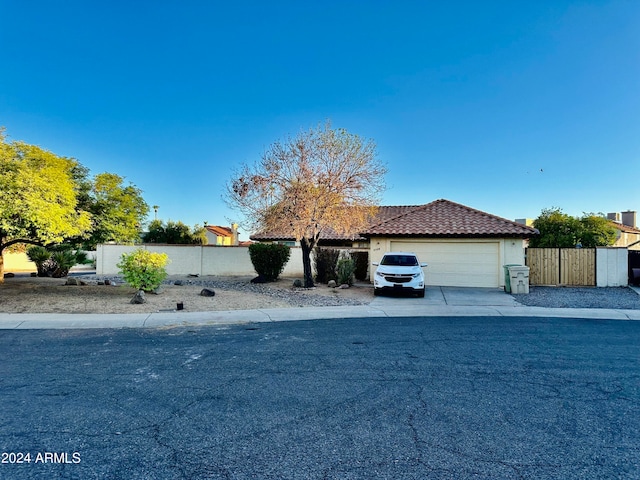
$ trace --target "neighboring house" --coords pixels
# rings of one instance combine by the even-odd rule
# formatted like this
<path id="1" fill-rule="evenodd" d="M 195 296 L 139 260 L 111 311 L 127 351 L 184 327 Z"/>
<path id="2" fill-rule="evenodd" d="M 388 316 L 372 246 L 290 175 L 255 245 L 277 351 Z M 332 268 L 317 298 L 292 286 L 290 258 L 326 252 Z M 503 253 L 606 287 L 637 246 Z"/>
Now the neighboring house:
<path id="1" fill-rule="evenodd" d="M 637 226 L 637 216 L 636 211 L 627 211 L 620 213 L 609 213 L 607 216 L 611 223 L 616 229 L 616 240 L 613 246 L 616 247 L 627 247 L 631 250 L 640 250 L 640 230 Z"/>
<path id="2" fill-rule="evenodd" d="M 421 261 L 429 264 L 425 271 L 427 285 L 452 286 L 498 287 L 504 285 L 504 264 L 524 264 L 524 241 L 539 233 L 536 229 L 447 200 L 441 199 L 424 205 L 414 206 L 381 206 L 370 226 L 358 235 L 351 238 L 339 235 L 329 229 L 322 235 L 320 245 L 335 246 L 368 247 L 370 263 L 379 261 L 384 253 L 390 251 L 407 251 L 416 253 Z M 252 240 L 290 242 L 294 240 L 284 234 L 273 233 L 253 234 Z"/>
<path id="3" fill-rule="evenodd" d="M 239 245 L 238 234 L 238 224 L 232 224 L 231 228 L 222 226 L 205 225 L 207 241 L 208 245 L 227 246 Z"/>

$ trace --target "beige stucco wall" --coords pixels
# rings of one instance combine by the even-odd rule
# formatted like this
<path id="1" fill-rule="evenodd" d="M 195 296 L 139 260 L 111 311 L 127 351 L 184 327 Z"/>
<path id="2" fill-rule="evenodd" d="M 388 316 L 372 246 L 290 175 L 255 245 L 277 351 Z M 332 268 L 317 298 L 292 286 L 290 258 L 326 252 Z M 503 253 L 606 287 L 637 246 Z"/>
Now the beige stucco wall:
<path id="1" fill-rule="evenodd" d="M 249 256 L 248 247 L 236 246 L 219 246 L 207 245 L 203 246 L 195 245 L 152 245 L 148 244 L 141 246 L 109 245 L 98 245 L 96 273 L 102 275 L 114 275 L 118 274 L 117 266 L 123 253 L 129 253 L 138 248 L 142 248 L 154 252 L 166 253 L 171 261 L 166 268 L 169 275 L 187 275 L 191 274 L 204 275 L 235 276 L 256 276 Z M 301 249 L 294 247 L 291 251 L 291 256 L 281 275 L 287 277 L 303 277 L 302 255 Z"/>
<path id="2" fill-rule="evenodd" d="M 510 264 L 525 265 L 525 242 L 523 239 L 511 238 L 503 238 L 471 239 L 441 238 L 427 239 L 400 237 L 372 237 L 370 243 L 370 249 L 369 258 L 371 271 L 375 270 L 371 263 L 378 263 L 386 252 L 391 251 L 391 243 L 397 241 L 405 241 L 429 243 L 434 243 L 451 242 L 460 244 L 469 243 L 498 243 L 499 257 L 499 280 L 500 286 L 504 286 L 504 272 L 503 265 Z"/>

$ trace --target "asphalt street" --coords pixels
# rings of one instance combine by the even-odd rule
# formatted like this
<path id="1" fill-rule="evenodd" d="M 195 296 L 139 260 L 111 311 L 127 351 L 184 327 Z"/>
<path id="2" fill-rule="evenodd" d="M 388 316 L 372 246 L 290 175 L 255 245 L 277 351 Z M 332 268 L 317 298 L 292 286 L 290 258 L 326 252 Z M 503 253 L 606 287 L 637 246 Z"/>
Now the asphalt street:
<path id="1" fill-rule="evenodd" d="M 452 317 L 388 318 L 383 317 L 167 328 L 0 330 L 0 399 L 2 403 L 0 479 L 152 479 L 372 479 L 622 479 L 640 477 L 640 321 L 514 317 Z"/>

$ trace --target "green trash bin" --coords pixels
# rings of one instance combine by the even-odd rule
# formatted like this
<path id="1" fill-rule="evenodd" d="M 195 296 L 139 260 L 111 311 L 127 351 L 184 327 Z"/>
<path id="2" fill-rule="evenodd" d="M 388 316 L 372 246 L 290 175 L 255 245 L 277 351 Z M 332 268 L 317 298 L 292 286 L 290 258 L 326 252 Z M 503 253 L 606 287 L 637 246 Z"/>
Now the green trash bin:
<path id="1" fill-rule="evenodd" d="M 522 266 L 519 264 L 508 264 L 503 266 L 504 270 L 504 272 L 505 284 L 504 289 L 506 293 L 511 293 L 511 285 L 509 271 L 509 267 L 516 266 Z"/>

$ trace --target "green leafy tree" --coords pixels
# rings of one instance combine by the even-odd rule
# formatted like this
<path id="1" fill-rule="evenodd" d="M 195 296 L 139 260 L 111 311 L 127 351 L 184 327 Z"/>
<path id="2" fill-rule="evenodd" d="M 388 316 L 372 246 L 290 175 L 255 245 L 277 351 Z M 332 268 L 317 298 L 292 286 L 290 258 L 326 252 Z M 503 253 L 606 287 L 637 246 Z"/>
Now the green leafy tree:
<path id="1" fill-rule="evenodd" d="M 539 230 L 540 235 L 530 239 L 530 246 L 536 248 L 572 248 L 580 245 L 584 247 L 592 247 L 612 245 L 615 241 L 616 235 L 615 229 L 603 215 L 589 214 L 584 214 L 580 219 L 564 213 L 560 208 L 554 207 L 547 209 L 543 209 L 540 216 L 534 220 L 534 227 Z"/>
<path id="2" fill-rule="evenodd" d="M 76 160 L 59 156 L 39 147 L 16 141 L 11 142 L 6 140 L 4 129 L 0 129 L 0 284 L 4 279 L 4 263 L 2 255 L 4 250 L 19 243 L 30 244 L 49 244 L 63 241 L 67 237 L 82 237 L 91 227 L 90 215 L 78 206 L 78 186 L 74 180 L 80 165 Z"/>
<path id="3" fill-rule="evenodd" d="M 160 220 L 152 220 L 149 225 L 148 231 L 143 234 L 142 239 L 144 243 L 182 244 L 199 245 L 208 243 L 204 227 L 197 225 L 192 228 L 182 222 L 169 221 L 165 224 Z"/>
<path id="4" fill-rule="evenodd" d="M 300 242 L 304 269 L 305 287 L 313 287 L 313 281 L 310 255 L 324 231 L 329 229 L 342 234 L 354 234 L 367 225 L 376 211 L 384 186 L 385 167 L 377 158 L 375 142 L 365 140 L 342 129 L 332 129 L 330 123 L 272 145 L 255 165 L 242 167 L 227 184 L 225 199 L 232 208 L 238 209 L 247 220 L 251 229 L 266 232 L 277 232 L 294 238 Z"/>
<path id="5" fill-rule="evenodd" d="M 608 219 L 602 214 L 587 213 L 580 220 L 582 228 L 580 237 L 580 241 L 583 247 L 589 247 L 608 246 L 613 244 L 616 240 L 616 230 Z"/>
<path id="6" fill-rule="evenodd" d="M 150 207 L 143 199 L 141 190 L 131 184 L 125 186 L 123 177 L 112 173 L 100 173 L 87 185 L 86 180 L 77 179 L 82 196 L 81 200 L 86 203 L 86 209 L 92 214 L 93 224 L 90 235 L 89 247 L 94 247 L 99 243 L 111 241 L 118 243 L 134 243 L 140 241 L 141 229 Z"/>

